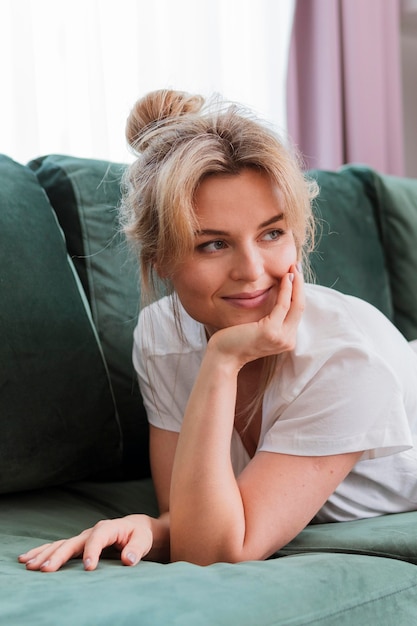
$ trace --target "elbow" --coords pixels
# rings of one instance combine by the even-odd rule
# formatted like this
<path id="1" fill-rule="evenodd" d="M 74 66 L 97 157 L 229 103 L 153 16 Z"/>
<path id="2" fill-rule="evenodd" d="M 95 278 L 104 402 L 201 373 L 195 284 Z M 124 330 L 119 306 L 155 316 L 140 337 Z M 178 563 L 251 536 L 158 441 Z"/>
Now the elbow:
<path id="1" fill-rule="evenodd" d="M 202 528 L 197 524 L 195 518 L 193 524 L 189 524 L 187 519 L 183 518 L 179 520 L 171 512 L 170 538 L 170 556 L 171 562 L 176 562 L 181 561 L 190 563 L 201 566 L 205 566 L 220 562 L 229 563 L 236 563 L 245 560 L 242 549 L 242 544 L 239 540 L 239 532 L 235 526 L 232 532 L 231 525 L 225 525 L 230 529 L 220 533 L 208 525 L 206 525 Z"/>
<path id="2" fill-rule="evenodd" d="M 171 562 L 175 562 L 182 561 L 203 567 L 215 564 L 216 563 L 228 563 L 233 564 L 245 561 L 245 558 L 220 552 L 216 554 L 204 549 L 199 551 L 182 550 L 176 551 L 171 551 Z"/>
<path id="3" fill-rule="evenodd" d="M 171 550 L 170 554 L 171 558 L 171 562 L 175 562 L 182 561 L 201 566 L 206 566 L 221 562 L 226 563 L 237 563 L 245 560 L 242 552 L 236 549 L 232 549 L 229 545 L 219 545 L 215 542 L 211 543 L 210 541 L 204 540 L 197 541 L 191 537 L 175 538 L 171 536 L 171 540 L 170 544 Z"/>
<path id="4" fill-rule="evenodd" d="M 192 542 L 189 538 L 182 541 L 173 541 L 171 537 L 171 562 L 183 561 L 197 565 L 204 566 L 212 565 L 216 563 L 226 563 L 235 564 L 243 562 L 264 560 L 272 555 L 269 554 L 261 554 L 244 546 L 233 545 L 229 544 L 225 545 L 211 544 L 207 541 L 201 541 L 197 543 Z"/>
<path id="5" fill-rule="evenodd" d="M 191 546 L 189 542 L 181 543 L 178 545 L 171 541 L 171 562 L 177 562 L 181 561 L 200 566 L 206 566 L 221 562 L 226 562 L 230 563 L 235 562 L 231 556 L 222 551 L 213 549 L 204 545 L 204 543 L 200 546 Z"/>
<path id="6" fill-rule="evenodd" d="M 245 553 L 244 547 L 239 539 L 239 533 L 235 531 L 231 533 L 229 532 L 219 535 L 207 528 L 198 532 L 196 528 L 186 530 L 182 524 L 180 525 L 171 524 L 170 535 L 170 552 L 171 562 L 182 561 L 196 565 L 200 565 L 204 566 L 216 563 L 237 563 L 247 560 Z"/>
<path id="7" fill-rule="evenodd" d="M 234 564 L 251 561 L 262 561 L 268 558 L 283 546 L 284 542 L 271 542 L 256 534 L 245 532 L 245 527 L 240 524 L 231 523 L 222 525 L 221 532 L 217 529 L 205 524 L 203 528 L 199 528 L 197 523 L 190 524 L 183 518 L 179 520 L 171 513 L 170 538 L 170 562 L 182 561 L 201 566 L 211 565 L 217 563 L 227 563 Z"/>

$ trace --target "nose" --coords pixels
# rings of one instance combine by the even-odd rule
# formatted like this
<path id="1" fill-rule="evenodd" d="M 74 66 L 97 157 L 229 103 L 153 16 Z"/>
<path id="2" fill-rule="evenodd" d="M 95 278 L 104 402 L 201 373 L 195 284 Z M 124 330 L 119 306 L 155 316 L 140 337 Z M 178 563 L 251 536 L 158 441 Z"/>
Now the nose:
<path id="1" fill-rule="evenodd" d="M 230 276 L 233 280 L 238 281 L 255 282 L 264 272 L 264 261 L 261 252 L 256 245 L 247 245 L 235 250 L 232 259 L 232 263 L 230 272 Z"/>

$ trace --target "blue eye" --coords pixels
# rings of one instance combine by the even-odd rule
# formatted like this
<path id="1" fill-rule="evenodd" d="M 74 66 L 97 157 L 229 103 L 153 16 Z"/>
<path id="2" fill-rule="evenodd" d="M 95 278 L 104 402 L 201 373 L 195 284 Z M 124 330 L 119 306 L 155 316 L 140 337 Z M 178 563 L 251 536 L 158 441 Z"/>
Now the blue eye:
<path id="1" fill-rule="evenodd" d="M 196 248 L 201 251 L 210 253 L 211 252 L 216 252 L 223 249 L 227 247 L 227 245 L 224 241 L 220 240 L 214 240 L 216 241 L 211 241 L 201 244 Z"/>
<path id="2" fill-rule="evenodd" d="M 272 240 L 273 241 L 278 240 L 281 236 L 285 234 L 285 231 L 281 229 L 275 229 L 273 230 L 268 232 L 264 237 L 266 239 Z"/>

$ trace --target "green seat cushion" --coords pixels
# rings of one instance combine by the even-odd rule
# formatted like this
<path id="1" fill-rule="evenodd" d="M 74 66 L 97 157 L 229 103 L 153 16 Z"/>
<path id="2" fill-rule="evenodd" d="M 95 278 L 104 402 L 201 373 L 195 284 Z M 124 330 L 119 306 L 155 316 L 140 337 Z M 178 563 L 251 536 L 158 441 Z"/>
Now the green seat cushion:
<path id="1" fill-rule="evenodd" d="M 120 430 L 106 367 L 82 288 L 67 253 L 63 236 L 47 197 L 32 171 L 5 156 L 0 156 L 0 337 L 0 493 L 23 490 L 62 483 L 98 474 L 120 464 Z"/>
<path id="2" fill-rule="evenodd" d="M 166 565 L 144 562 L 133 568 L 122 566 L 119 560 L 103 558 L 95 572 L 85 572 L 79 558 L 72 561 L 55 574 L 28 572 L 17 561 L 17 555 L 45 541 L 71 535 L 105 517 L 115 517 L 134 511 L 155 514 L 156 504 L 150 480 L 117 483 L 79 483 L 36 493 L 5 495 L 0 500 L 0 621 L 18 626 L 30 623 L 88 626 L 92 624 L 109 625 L 120 624 L 204 626 L 235 624 L 252 626 L 293 625 L 376 624 L 415 624 L 417 608 L 416 527 L 417 513 L 393 515 L 371 520 L 309 526 L 282 553 L 284 557 L 233 565 L 220 563 L 205 568 L 182 562 Z"/>
<path id="3" fill-rule="evenodd" d="M 138 317 L 140 294 L 137 262 L 120 230 L 118 215 L 121 191 L 120 184 L 125 165 L 96 160 L 57 155 L 50 155 L 31 162 L 30 165 L 44 188 L 55 211 L 66 238 L 68 250 L 86 292 L 109 371 L 116 404 L 123 435 L 123 464 L 121 476 L 125 478 L 149 476 L 148 439 L 148 425 L 132 362 L 133 331 Z"/>
<path id="4" fill-rule="evenodd" d="M 84 572 L 80 562 L 74 562 L 56 574 L 27 573 L 18 562 L 8 567 L 1 563 L 2 585 L 0 591 L 0 617 L 5 625 L 22 626 L 29 624 L 69 626 L 114 625 L 139 626 L 212 626 L 216 625 L 263 626 L 338 626 L 367 625 L 390 626 L 394 624 L 411 626 L 415 624 L 417 605 L 417 568 L 411 564 L 376 557 L 340 554 L 304 554 L 265 562 L 250 562 L 235 564 L 218 563 L 204 568 L 182 562 L 164 565 L 144 561 L 134 568 L 121 566 L 117 561 L 103 562 L 95 572 Z M 6 555 L 11 553 L 8 545 Z"/>
<path id="5" fill-rule="evenodd" d="M 347 167 L 337 172 L 318 170 L 309 171 L 309 175 L 317 180 L 320 190 L 319 196 L 314 203 L 314 210 L 318 225 L 316 250 L 309 256 L 313 273 L 314 282 L 363 299 L 374 305 L 393 322 L 393 307 L 391 297 L 390 284 L 373 202 L 362 180 L 355 175 L 354 169 Z"/>

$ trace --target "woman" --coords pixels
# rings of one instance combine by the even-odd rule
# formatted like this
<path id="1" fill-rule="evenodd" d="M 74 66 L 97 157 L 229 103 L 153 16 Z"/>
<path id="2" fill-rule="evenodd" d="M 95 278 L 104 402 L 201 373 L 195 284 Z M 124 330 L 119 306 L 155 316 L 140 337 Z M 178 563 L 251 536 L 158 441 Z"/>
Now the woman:
<path id="1" fill-rule="evenodd" d="M 270 130 L 234 106 L 209 109 L 202 98 L 172 91 L 158 91 L 139 101 L 129 117 L 126 134 L 138 157 L 129 170 L 124 199 L 125 229 L 138 248 L 144 288 L 156 301 L 143 309 L 135 333 L 133 357 L 150 423 L 151 468 L 160 510 L 158 520 L 141 514 L 102 522 L 75 537 L 36 548 L 18 558 L 31 570 L 55 571 L 70 558 L 82 555 L 87 571 L 96 568 L 102 549 L 113 544 L 120 549 L 122 563 L 133 566 L 142 559 L 191 561 L 198 564 L 266 558 L 295 537 L 309 522 L 346 520 L 417 509 L 417 389 L 417 359 L 409 344 L 382 314 L 365 302 L 319 286 L 304 285 L 302 270 L 314 239 L 311 206 L 317 188 L 305 179 L 297 162 Z"/>

